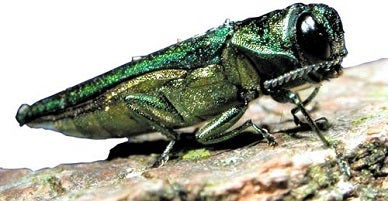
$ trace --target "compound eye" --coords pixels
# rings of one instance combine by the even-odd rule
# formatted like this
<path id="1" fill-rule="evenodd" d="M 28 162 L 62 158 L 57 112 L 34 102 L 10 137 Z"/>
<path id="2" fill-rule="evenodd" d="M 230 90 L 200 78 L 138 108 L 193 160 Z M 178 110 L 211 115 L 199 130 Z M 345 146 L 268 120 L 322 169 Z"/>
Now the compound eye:
<path id="1" fill-rule="evenodd" d="M 330 46 L 330 42 L 327 34 L 324 27 L 320 24 L 316 22 L 312 16 L 308 14 L 304 14 L 298 19 L 296 28 L 297 40 L 300 48 L 303 52 L 305 56 L 306 56 L 310 59 L 317 59 L 324 60 L 330 57 L 331 53 Z"/>

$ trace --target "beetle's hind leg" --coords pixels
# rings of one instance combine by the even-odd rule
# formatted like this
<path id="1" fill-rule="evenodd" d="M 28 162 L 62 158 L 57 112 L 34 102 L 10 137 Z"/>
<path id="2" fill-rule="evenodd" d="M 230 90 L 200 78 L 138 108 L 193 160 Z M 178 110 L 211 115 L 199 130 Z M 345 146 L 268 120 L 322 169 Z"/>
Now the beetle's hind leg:
<path id="1" fill-rule="evenodd" d="M 125 101 L 130 110 L 132 119 L 133 118 L 140 124 L 151 127 L 152 129 L 161 133 L 167 137 L 170 141 L 169 143 L 161 155 L 157 160 L 151 167 L 160 167 L 169 160 L 169 154 L 173 147 L 175 143 L 179 138 L 179 134 L 158 120 L 162 119 L 166 122 L 170 122 L 179 121 L 183 118 L 176 112 L 170 104 L 161 98 L 144 94 L 136 94 L 125 97 Z"/>
<path id="2" fill-rule="evenodd" d="M 236 107 L 231 108 L 219 115 L 210 120 L 206 125 L 202 127 L 196 132 L 195 136 L 198 142 L 205 144 L 213 144 L 225 141 L 238 135 L 249 128 L 253 128 L 254 132 L 261 135 L 267 140 L 268 144 L 273 145 L 277 144 L 273 136 L 265 129 L 261 128 L 257 126 L 250 120 L 247 121 L 233 130 L 227 131 L 230 128 L 239 120 L 246 110 L 248 106 L 242 106 Z"/>

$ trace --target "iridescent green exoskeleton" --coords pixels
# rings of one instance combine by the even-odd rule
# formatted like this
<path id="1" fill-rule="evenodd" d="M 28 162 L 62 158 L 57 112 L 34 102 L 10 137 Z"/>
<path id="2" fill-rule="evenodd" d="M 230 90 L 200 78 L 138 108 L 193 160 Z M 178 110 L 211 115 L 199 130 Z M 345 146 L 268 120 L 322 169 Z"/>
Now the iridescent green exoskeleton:
<path id="1" fill-rule="evenodd" d="M 294 4 L 284 9 L 274 11 L 260 17 L 252 18 L 237 22 L 228 22 L 203 34 L 178 43 L 123 65 L 110 71 L 30 105 L 24 104 L 18 110 L 16 118 L 20 125 L 26 124 L 31 127 L 54 130 L 70 136 L 95 139 L 129 137 L 141 134 L 157 131 L 165 135 L 171 141 L 155 165 L 162 165 L 168 158 L 168 154 L 179 135 L 176 129 L 191 126 L 206 121 L 207 123 L 195 132 L 195 137 L 200 143 L 209 144 L 220 142 L 232 138 L 248 128 L 264 136 L 270 144 L 276 143 L 269 132 L 248 121 L 230 130 L 245 112 L 250 101 L 264 95 L 268 95 L 278 102 L 295 104 L 292 114 L 297 125 L 308 125 L 328 146 L 328 142 L 322 135 L 316 121 L 312 120 L 304 106 L 310 102 L 318 92 L 318 87 L 321 82 L 338 76 L 342 68 L 340 64 L 347 53 L 344 42 L 344 33 L 340 18 L 334 9 L 322 4 Z M 296 91 L 302 86 L 312 86 L 316 88 L 306 100 L 302 101 Z M 300 110 L 306 119 L 301 122 L 295 114 Z"/>

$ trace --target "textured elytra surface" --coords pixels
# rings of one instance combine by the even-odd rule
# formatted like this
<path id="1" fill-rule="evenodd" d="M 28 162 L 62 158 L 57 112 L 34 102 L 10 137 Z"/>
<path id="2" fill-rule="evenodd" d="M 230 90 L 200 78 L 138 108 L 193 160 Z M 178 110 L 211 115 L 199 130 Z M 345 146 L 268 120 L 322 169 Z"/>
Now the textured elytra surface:
<path id="1" fill-rule="evenodd" d="M 387 139 L 388 123 L 388 83 L 386 79 L 388 72 L 388 60 L 381 60 L 366 64 L 345 71 L 343 76 L 323 84 L 322 89 L 312 105 L 317 109 L 312 114 L 315 118 L 326 116 L 333 126 L 325 134 L 330 141 L 338 141 L 337 155 L 332 149 L 325 148 L 313 132 L 302 132 L 293 137 L 280 133 L 275 134 L 279 146 L 271 147 L 264 142 L 254 143 L 258 139 L 248 134 L 220 145 L 204 147 L 191 143 L 189 147 L 186 140 L 176 146 L 169 162 L 164 167 L 152 169 L 148 168 L 156 158 L 156 153 L 160 154 L 166 143 L 160 140 L 142 139 L 119 146 L 112 150 L 110 158 L 116 158 L 109 161 L 99 161 L 87 163 L 60 165 L 54 168 L 33 171 L 26 169 L 0 169 L 0 200 L 97 200 L 146 199 L 157 200 L 164 199 L 187 200 L 203 199 L 214 200 L 266 200 L 271 199 L 298 200 L 307 198 L 327 200 L 338 200 L 352 198 L 383 200 L 387 199 L 388 179 Z M 252 118 L 255 123 L 268 125 L 271 130 L 278 130 L 293 126 L 289 112 L 292 106 L 277 104 L 268 98 L 261 98 L 253 103 L 244 118 Z M 352 177 L 343 176 L 339 170 L 336 157 L 339 156 L 349 164 Z M 126 157 L 117 158 L 118 154 Z"/>

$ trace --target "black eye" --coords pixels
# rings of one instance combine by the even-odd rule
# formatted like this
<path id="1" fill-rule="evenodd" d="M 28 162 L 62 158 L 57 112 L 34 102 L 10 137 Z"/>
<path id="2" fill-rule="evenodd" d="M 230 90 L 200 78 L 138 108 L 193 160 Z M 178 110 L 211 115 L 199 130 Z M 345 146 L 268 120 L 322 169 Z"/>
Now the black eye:
<path id="1" fill-rule="evenodd" d="M 329 58 L 331 53 L 330 50 L 330 46 L 328 36 L 326 32 L 324 27 L 320 24 L 318 24 L 312 16 L 308 14 L 304 14 L 298 19 L 296 27 L 297 41 L 301 50 L 303 51 L 304 55 L 311 59 L 319 59 L 323 60 Z"/>

